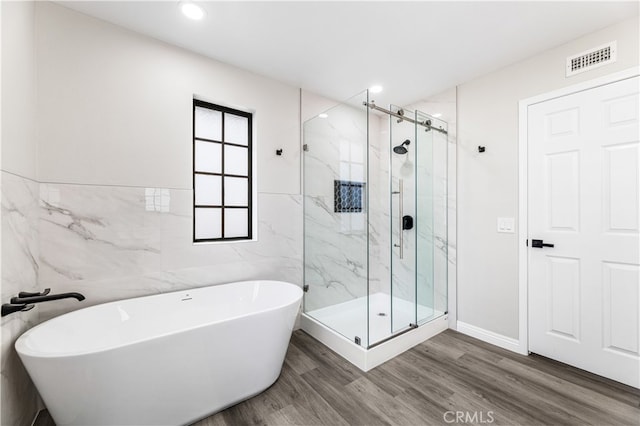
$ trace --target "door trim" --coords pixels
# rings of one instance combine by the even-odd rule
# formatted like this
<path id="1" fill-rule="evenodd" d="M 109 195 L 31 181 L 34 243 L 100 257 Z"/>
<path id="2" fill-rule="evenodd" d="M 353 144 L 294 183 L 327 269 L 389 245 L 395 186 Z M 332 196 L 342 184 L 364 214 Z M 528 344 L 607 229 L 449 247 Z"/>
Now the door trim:
<path id="1" fill-rule="evenodd" d="M 613 83 L 640 75 L 640 67 L 633 67 L 628 69 L 601 77 L 583 82 L 525 99 L 519 100 L 519 121 L 518 154 L 519 160 L 518 171 L 518 242 L 519 246 L 518 253 L 519 317 L 519 342 L 517 352 L 525 355 L 529 353 L 528 334 L 528 261 L 526 241 L 528 237 L 528 117 L 528 108 L 535 104 Z"/>

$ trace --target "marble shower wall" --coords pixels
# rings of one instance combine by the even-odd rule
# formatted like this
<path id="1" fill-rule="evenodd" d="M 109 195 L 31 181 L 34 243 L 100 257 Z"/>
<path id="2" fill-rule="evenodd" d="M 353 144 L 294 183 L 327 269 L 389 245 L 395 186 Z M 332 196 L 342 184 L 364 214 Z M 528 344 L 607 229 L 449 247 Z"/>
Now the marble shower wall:
<path id="1" fill-rule="evenodd" d="M 300 195 L 260 193 L 258 197 L 258 242 L 192 244 L 192 190 L 109 186 L 60 184 L 40 184 L 40 282 L 57 292 L 78 291 L 88 298 L 80 303 L 72 299 L 49 305 L 40 305 L 42 320 L 76 309 L 99 303 L 138 296 L 243 280 L 270 279 L 289 281 L 300 285 L 302 281 L 302 249 L 301 245 L 302 225 L 302 208 Z"/>
<path id="2" fill-rule="evenodd" d="M 39 274 L 39 250 L 37 230 L 38 226 L 38 183 L 3 171 L 1 175 L 2 209 L 1 221 L 2 233 L 2 302 L 6 303 L 20 291 L 37 291 Z M 1 323 L 2 334 L 1 375 L 0 385 L 2 392 L 0 425 L 25 425 L 30 424 L 40 405 L 37 393 L 14 349 L 15 340 L 24 332 L 40 322 L 38 308 L 10 315 L 2 318 Z"/>

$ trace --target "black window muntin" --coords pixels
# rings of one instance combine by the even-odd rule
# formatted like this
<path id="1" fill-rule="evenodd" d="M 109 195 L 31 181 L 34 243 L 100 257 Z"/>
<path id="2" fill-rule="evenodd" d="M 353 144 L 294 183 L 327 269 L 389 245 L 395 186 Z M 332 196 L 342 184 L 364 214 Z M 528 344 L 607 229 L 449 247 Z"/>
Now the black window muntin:
<path id="1" fill-rule="evenodd" d="M 194 242 L 230 241 L 241 240 L 252 240 L 253 209 L 252 202 L 253 202 L 252 155 L 252 148 L 253 144 L 252 135 L 252 114 L 247 112 L 195 99 L 194 98 L 192 110 L 192 178 L 193 200 L 192 198 L 193 210 L 192 236 Z M 196 107 L 200 107 L 222 112 L 221 133 L 221 141 L 196 137 Z M 215 143 L 221 144 L 221 173 L 205 172 L 195 171 L 196 157 L 196 141 Z M 204 175 L 221 176 L 221 205 L 196 205 L 196 193 L 195 182 L 197 174 Z M 196 208 L 221 208 L 221 223 L 220 238 L 196 238 Z M 226 145 L 247 148 L 248 176 L 230 174 L 226 174 L 224 164 L 225 159 L 224 146 Z M 224 177 L 247 178 L 247 206 L 225 206 L 224 199 L 225 192 Z M 227 113 L 247 118 L 247 145 L 225 142 L 225 113 Z M 224 235 L 225 217 L 224 213 L 225 209 L 247 209 L 247 236 L 225 237 Z"/>

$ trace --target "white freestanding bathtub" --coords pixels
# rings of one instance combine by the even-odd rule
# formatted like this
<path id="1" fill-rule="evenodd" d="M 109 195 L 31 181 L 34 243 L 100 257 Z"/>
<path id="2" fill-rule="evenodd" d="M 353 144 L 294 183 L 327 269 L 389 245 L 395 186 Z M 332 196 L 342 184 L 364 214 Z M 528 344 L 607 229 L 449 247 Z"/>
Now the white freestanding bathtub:
<path id="1" fill-rule="evenodd" d="M 293 284 L 275 281 L 246 281 L 132 299 L 98 305 L 66 314 L 43 323 L 24 333 L 16 342 L 16 349 L 57 425 L 120 425 L 175 425 L 188 424 L 262 392 L 276 381 L 280 373 L 302 296 L 302 290 Z"/>

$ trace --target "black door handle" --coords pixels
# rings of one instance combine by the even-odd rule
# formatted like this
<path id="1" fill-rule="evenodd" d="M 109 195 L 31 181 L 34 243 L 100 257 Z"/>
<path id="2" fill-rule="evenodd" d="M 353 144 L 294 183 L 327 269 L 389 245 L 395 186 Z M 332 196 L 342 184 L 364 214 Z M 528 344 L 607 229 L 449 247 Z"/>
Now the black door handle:
<path id="1" fill-rule="evenodd" d="M 537 248 L 550 247 L 554 247 L 554 244 L 544 243 L 543 240 L 531 239 L 532 247 Z"/>

